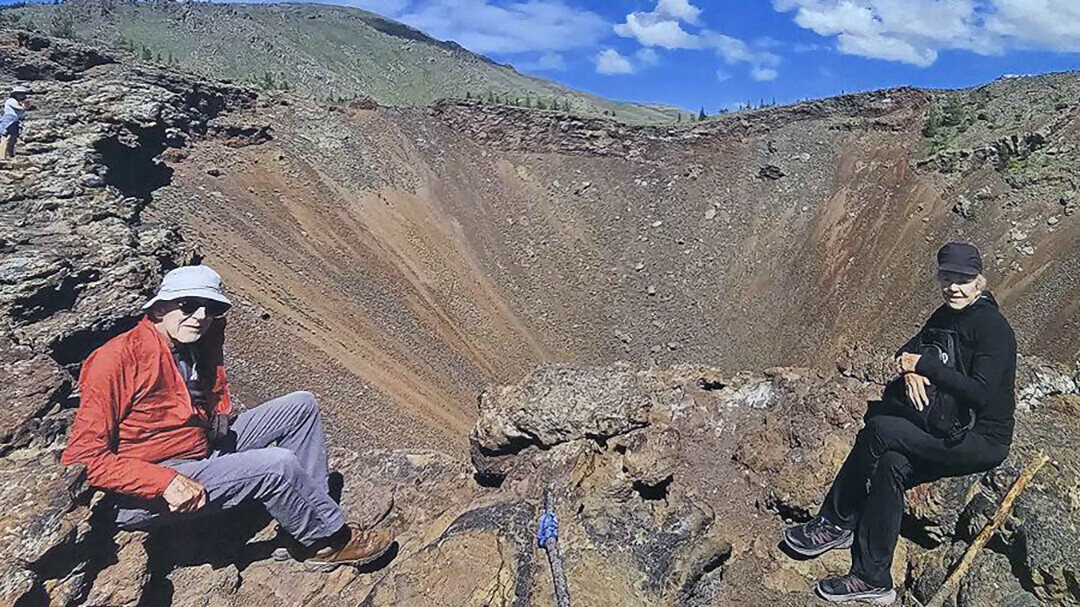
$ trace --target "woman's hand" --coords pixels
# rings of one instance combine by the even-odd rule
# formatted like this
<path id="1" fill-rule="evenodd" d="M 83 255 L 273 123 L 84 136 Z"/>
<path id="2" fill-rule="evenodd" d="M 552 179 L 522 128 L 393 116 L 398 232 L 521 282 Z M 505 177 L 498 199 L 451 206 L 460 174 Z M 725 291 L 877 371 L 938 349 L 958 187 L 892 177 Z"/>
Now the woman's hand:
<path id="1" fill-rule="evenodd" d="M 919 411 L 924 410 L 929 404 L 929 400 L 926 391 L 926 386 L 930 384 L 929 378 L 910 372 L 903 376 L 905 381 L 907 396 L 911 404 Z"/>
<path id="2" fill-rule="evenodd" d="M 904 352 L 896 359 L 898 372 L 902 374 L 910 373 L 914 373 L 916 366 L 921 358 L 921 355 L 913 354 Z"/>

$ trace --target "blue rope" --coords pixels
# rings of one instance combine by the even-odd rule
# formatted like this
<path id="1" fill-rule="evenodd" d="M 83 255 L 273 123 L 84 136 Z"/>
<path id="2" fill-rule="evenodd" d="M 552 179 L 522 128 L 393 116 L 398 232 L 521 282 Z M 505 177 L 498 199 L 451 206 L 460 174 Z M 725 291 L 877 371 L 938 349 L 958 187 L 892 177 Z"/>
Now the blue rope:
<path id="1" fill-rule="evenodd" d="M 543 548 L 548 539 L 557 539 L 558 535 L 558 520 L 555 512 L 544 512 L 539 519 L 539 528 L 537 536 L 538 545 Z"/>

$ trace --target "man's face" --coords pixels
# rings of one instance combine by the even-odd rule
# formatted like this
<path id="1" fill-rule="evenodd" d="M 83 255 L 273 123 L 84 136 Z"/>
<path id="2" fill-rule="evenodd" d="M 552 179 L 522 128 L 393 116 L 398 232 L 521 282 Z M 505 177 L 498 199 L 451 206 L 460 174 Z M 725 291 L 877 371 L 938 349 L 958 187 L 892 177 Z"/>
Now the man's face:
<path id="1" fill-rule="evenodd" d="M 944 302 L 951 308 L 957 310 L 963 309 L 975 301 L 982 291 L 976 285 L 976 276 L 944 271 L 938 271 L 937 278 L 941 289 Z"/>
<path id="2" fill-rule="evenodd" d="M 189 344 L 198 341 L 209 329 L 215 318 L 222 316 L 228 307 L 218 302 L 196 298 L 185 298 L 176 300 L 157 303 L 156 316 L 161 319 L 156 323 L 160 329 L 175 342 Z"/>

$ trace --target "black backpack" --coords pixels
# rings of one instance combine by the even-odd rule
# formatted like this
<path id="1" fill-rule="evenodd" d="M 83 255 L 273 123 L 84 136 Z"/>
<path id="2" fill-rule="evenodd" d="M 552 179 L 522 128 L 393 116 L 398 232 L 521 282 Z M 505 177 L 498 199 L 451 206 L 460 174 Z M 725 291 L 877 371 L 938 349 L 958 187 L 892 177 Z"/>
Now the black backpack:
<path id="1" fill-rule="evenodd" d="M 925 429 L 936 436 L 950 438 L 959 436 L 972 426 L 973 421 L 971 409 L 952 394 L 931 384 L 926 387 L 929 404 L 921 413 L 925 423 Z M 922 331 L 921 345 L 919 349 L 922 356 L 933 356 L 938 358 L 944 366 L 966 374 L 965 364 L 959 354 L 959 340 L 957 332 L 945 329 L 927 328 Z"/>
<path id="2" fill-rule="evenodd" d="M 883 400 L 902 403 L 905 415 L 929 433 L 940 438 L 956 439 L 960 437 L 972 426 L 974 421 L 970 408 L 948 391 L 939 389 L 932 384 L 925 387 L 929 403 L 922 411 L 916 410 L 907 397 L 904 378 L 900 377 L 892 381 L 886 388 Z M 922 356 L 931 356 L 937 358 L 944 366 L 966 374 L 965 364 L 959 354 L 959 339 L 957 333 L 951 330 L 926 327 L 922 330 L 918 353 Z"/>

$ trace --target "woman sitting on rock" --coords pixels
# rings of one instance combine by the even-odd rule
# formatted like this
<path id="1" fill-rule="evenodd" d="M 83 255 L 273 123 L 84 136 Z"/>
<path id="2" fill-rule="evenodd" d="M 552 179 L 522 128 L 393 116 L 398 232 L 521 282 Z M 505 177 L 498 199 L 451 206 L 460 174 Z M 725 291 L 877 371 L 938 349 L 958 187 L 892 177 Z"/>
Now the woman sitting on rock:
<path id="1" fill-rule="evenodd" d="M 950 243 L 939 249 L 937 277 L 944 301 L 919 332 L 896 353 L 898 377 L 886 387 L 881 401 L 870 404 L 864 423 L 816 518 L 786 530 L 783 538 L 789 549 L 806 556 L 817 556 L 835 548 L 851 547 L 852 563 L 849 574 L 824 579 L 817 584 L 816 593 L 830 602 L 856 601 L 880 605 L 891 604 L 896 598 L 890 571 L 901 525 L 905 490 L 938 479 L 984 472 L 998 466 L 1007 456 L 1014 429 L 1016 354 L 1015 334 L 986 287 L 979 250 L 968 243 Z"/>

